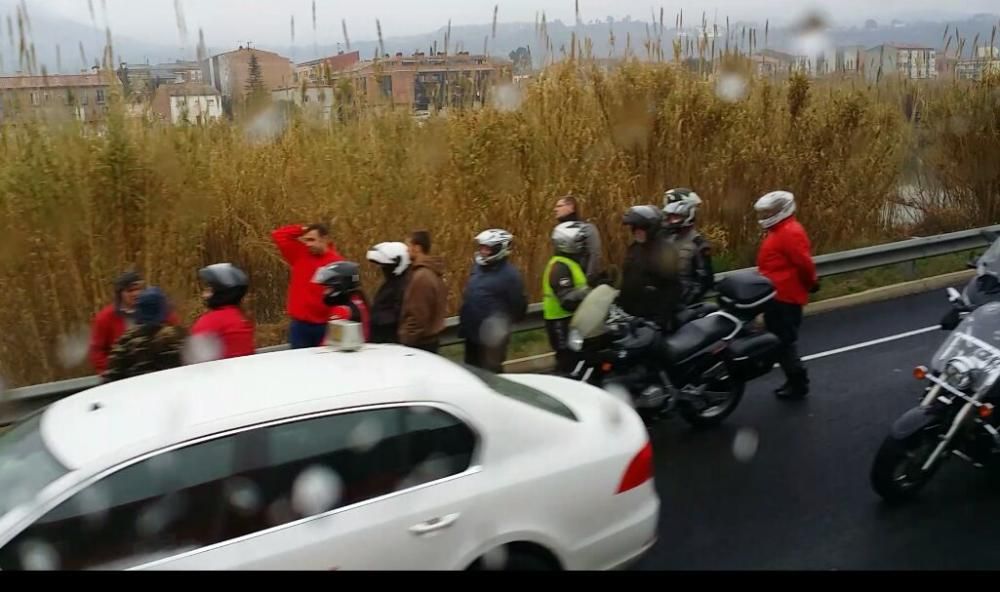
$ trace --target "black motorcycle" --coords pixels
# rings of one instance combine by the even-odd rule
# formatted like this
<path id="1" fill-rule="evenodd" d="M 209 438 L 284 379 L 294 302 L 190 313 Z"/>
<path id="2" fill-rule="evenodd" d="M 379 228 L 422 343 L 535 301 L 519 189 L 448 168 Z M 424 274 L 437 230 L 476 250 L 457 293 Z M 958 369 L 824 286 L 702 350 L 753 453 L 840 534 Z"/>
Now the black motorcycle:
<path id="1" fill-rule="evenodd" d="M 648 426 L 676 411 L 694 427 L 717 426 L 736 409 L 743 395 L 746 383 L 770 372 L 776 362 L 780 341 L 775 335 L 752 326 L 751 322 L 775 296 L 774 284 L 755 271 L 745 271 L 728 276 L 717 285 L 719 309 L 684 324 L 673 334 L 667 335 L 654 322 L 628 315 L 614 304 L 618 292 L 607 285 L 592 291 L 580 305 L 571 322 L 568 347 L 579 355 L 579 361 L 571 377 L 613 392 L 627 392 L 640 415 Z M 707 309 L 692 313 L 696 317 Z"/>
<path id="2" fill-rule="evenodd" d="M 1000 373 L 1000 302 L 991 302 L 982 305 L 966 315 L 933 357 L 930 368 L 920 366 L 915 369 L 915 376 L 929 383 L 918 406 L 908 411 L 896 421 L 876 454 L 869 478 L 874 489 L 886 502 L 897 503 L 910 499 L 927 483 L 945 460 L 953 456 L 961 458 L 978 468 L 1000 468 L 997 461 L 1000 456 L 1000 422 L 994 410 L 1000 391 L 996 382 Z"/>

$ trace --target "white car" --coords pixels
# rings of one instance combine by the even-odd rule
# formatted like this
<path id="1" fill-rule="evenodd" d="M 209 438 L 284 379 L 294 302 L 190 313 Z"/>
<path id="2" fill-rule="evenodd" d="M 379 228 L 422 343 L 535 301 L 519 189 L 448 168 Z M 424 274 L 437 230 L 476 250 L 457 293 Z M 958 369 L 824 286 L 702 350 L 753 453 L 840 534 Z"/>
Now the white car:
<path id="1" fill-rule="evenodd" d="M 637 560 L 655 542 L 660 502 L 654 487 L 651 444 L 641 420 L 628 404 L 590 385 L 544 375 L 497 375 L 470 369 L 429 353 L 393 345 L 368 345 L 353 353 L 321 348 L 273 353 L 183 367 L 100 386 L 60 401 L 0 436 L 0 569 L 326 570 L 341 569 L 613 569 Z"/>

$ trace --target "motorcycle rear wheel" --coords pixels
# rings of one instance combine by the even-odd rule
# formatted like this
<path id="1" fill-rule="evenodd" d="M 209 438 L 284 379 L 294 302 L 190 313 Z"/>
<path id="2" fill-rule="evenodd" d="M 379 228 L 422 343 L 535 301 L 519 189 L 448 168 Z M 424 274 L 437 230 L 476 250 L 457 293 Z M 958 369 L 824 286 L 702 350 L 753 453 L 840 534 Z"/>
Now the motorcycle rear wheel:
<path id="1" fill-rule="evenodd" d="M 938 460 L 927 472 L 920 470 L 939 442 L 931 432 L 923 431 L 901 440 L 889 435 L 885 438 L 877 453 L 871 469 L 870 479 L 873 490 L 889 504 L 898 504 L 911 500 L 928 482 L 942 462 L 943 458 Z"/>
<path id="2" fill-rule="evenodd" d="M 743 396 L 745 389 L 745 383 L 730 376 L 722 380 L 710 381 L 706 387 L 706 393 L 725 393 L 729 396 L 709 402 L 702 406 L 690 401 L 680 401 L 678 408 L 680 415 L 691 425 L 696 428 L 709 428 L 717 426 L 735 411 Z"/>

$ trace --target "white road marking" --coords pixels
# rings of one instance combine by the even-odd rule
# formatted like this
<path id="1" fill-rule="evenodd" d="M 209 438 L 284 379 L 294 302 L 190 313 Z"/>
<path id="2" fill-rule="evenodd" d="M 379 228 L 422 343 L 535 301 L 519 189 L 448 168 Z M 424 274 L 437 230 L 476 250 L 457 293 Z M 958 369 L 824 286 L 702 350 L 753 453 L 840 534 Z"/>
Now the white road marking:
<path id="1" fill-rule="evenodd" d="M 854 351 L 874 346 L 892 342 L 936 331 L 942 331 L 940 325 L 932 326 L 847 346 L 802 357 L 802 361 L 807 362 Z M 513 360 L 509 360 L 504 363 L 505 366 L 516 364 L 538 361 L 554 357 L 552 352 L 532 356 Z M 776 363 L 775 368 L 780 367 Z"/>
<path id="2" fill-rule="evenodd" d="M 936 331 L 942 331 L 940 324 L 928 327 L 885 337 L 832 350 L 803 357 L 802 360 L 806 362 L 827 357 L 862 349 L 873 346 L 900 340 L 919 335 Z"/>

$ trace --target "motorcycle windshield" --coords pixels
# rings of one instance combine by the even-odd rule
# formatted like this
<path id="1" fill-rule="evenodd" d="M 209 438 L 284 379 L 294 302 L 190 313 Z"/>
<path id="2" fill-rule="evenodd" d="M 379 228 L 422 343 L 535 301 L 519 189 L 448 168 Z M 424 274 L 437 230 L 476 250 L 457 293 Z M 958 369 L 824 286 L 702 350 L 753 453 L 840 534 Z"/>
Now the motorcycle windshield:
<path id="1" fill-rule="evenodd" d="M 573 316 L 570 325 L 571 329 L 577 330 L 583 339 L 591 339 L 603 335 L 607 330 L 606 322 L 608 318 L 613 304 L 618 295 L 618 291 L 608 285 L 601 285 L 591 291 L 584 299 L 578 307 Z"/>
<path id="2" fill-rule="evenodd" d="M 956 357 L 966 357 L 980 361 L 991 377 L 991 382 L 996 379 L 997 372 L 1000 368 L 1000 303 L 995 302 L 984 305 L 974 311 L 961 322 L 940 347 L 933 358 L 932 368 L 937 371 L 943 371 L 948 361 Z"/>
<path id="3" fill-rule="evenodd" d="M 995 277 L 1000 277 L 1000 239 L 997 239 L 991 246 L 978 260 L 977 269 L 977 275 L 991 275 Z"/>

